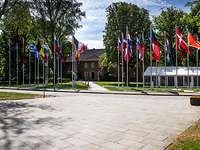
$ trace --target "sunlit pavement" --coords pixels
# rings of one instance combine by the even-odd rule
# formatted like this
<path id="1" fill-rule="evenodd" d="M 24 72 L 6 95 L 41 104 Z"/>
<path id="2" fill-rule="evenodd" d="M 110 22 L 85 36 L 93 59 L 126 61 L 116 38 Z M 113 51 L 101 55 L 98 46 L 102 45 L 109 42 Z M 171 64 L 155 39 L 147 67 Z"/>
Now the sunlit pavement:
<path id="1" fill-rule="evenodd" d="M 190 106 L 189 101 L 189 97 L 157 96 L 150 96 L 140 95 L 136 96 L 126 95 L 86 94 L 74 93 L 76 94 L 64 93 L 57 93 L 57 97 L 51 97 L 44 99 L 0 102 L 0 149 L 3 150 L 162 150 L 166 146 L 172 142 L 174 138 L 200 118 L 200 108 Z"/>

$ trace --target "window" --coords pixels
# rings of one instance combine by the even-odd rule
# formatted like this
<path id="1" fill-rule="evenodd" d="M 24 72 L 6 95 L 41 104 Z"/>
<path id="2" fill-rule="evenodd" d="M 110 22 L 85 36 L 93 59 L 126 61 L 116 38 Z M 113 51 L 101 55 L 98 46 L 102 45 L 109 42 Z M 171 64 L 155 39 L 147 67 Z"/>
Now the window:
<path id="1" fill-rule="evenodd" d="M 91 68 L 94 69 L 95 67 L 95 63 L 93 61 L 91 64 Z"/>
<path id="2" fill-rule="evenodd" d="M 88 67 L 88 63 L 84 63 L 84 68 L 87 69 Z"/>

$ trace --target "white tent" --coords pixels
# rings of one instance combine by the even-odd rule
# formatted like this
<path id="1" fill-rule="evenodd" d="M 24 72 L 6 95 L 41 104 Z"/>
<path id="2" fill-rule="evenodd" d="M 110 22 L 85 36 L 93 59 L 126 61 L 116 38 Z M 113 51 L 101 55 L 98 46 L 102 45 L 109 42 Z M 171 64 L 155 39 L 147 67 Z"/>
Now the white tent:
<path id="1" fill-rule="evenodd" d="M 188 86 L 192 87 L 197 86 L 199 85 L 200 77 L 199 79 L 200 71 L 200 67 L 177 67 L 171 66 L 173 67 L 149 67 L 145 70 L 144 74 L 145 80 L 145 85 L 165 86 L 175 86 L 177 82 L 178 86 Z M 150 83 L 150 79 L 152 76 L 152 82 L 154 83 Z"/>

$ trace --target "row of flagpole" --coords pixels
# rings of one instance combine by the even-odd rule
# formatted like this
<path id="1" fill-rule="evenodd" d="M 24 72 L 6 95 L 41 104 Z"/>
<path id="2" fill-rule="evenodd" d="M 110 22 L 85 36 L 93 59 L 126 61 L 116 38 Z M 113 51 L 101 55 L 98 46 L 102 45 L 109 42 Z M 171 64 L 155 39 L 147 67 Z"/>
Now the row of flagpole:
<path id="1" fill-rule="evenodd" d="M 158 76 L 158 67 L 159 61 L 156 60 L 156 70 L 154 70 L 156 75 L 154 80 L 153 79 L 153 60 L 152 51 L 153 43 L 152 39 L 155 35 L 156 34 L 154 32 L 152 36 L 153 29 L 152 31 L 152 26 L 150 26 L 150 50 L 149 48 L 150 58 L 151 73 L 150 80 L 150 86 L 151 88 L 155 86 L 154 85 L 153 81 L 157 82 L 155 83 L 156 87 L 160 86 L 160 76 Z M 169 42 L 169 41 L 166 36 L 166 32 L 164 32 L 164 45 L 165 49 L 164 54 L 165 76 L 165 88 L 169 83 L 167 73 L 167 62 L 169 58 L 168 46 Z M 177 26 L 176 28 L 176 50 L 175 49 L 176 55 L 176 61 L 175 59 L 176 67 L 176 74 L 174 84 L 177 90 L 178 90 L 178 51 L 182 45 L 181 46 L 182 43 L 177 38 L 180 38 L 178 34 L 177 36 Z M 189 42 L 189 38 L 188 37 L 187 51 L 185 48 L 185 50 L 187 54 L 187 87 L 189 88 L 191 87 L 190 82 L 190 78 L 193 83 L 193 79 L 191 78 L 190 77 L 190 54 L 189 46 L 190 46 Z M 120 47 L 119 43 L 120 39 L 118 37 L 118 68 L 118 85 L 119 87 L 120 77 L 120 50 L 119 46 Z M 127 50 L 123 50 L 121 51 L 122 55 L 122 58 L 121 63 L 122 61 L 121 69 L 122 75 L 121 73 L 122 80 L 121 78 L 122 83 L 122 87 L 124 83 L 124 71 L 123 66 L 124 68 L 124 63 L 123 52 L 127 53 Z M 138 57 L 138 48 L 136 48 L 136 85 L 138 88 L 138 73 L 139 75 L 138 68 L 139 70 L 138 62 L 139 58 Z M 199 58 L 198 53 L 198 49 L 196 52 L 196 57 L 197 81 L 197 87 L 199 86 L 198 69 L 198 65 L 199 61 L 198 60 Z M 128 88 L 129 76 L 129 66 L 127 62 L 126 67 L 126 83 Z M 144 51 L 143 54 L 143 68 L 143 87 L 145 87 L 145 82 L 144 71 L 145 66 L 144 59 Z M 128 27 L 126 27 L 126 40 L 129 40 L 127 39 L 128 33 Z M 144 44 L 144 35 L 142 32 L 142 41 Z M 123 33 L 122 32 L 122 43 L 124 38 Z M 128 55 L 126 55 L 126 56 L 128 60 Z M 159 52 L 160 53 L 161 51 L 161 47 Z M 160 45 L 158 41 L 159 47 Z M 177 43 L 179 43 L 179 47 L 178 45 Z"/>
<path id="2" fill-rule="evenodd" d="M 35 53 L 34 64 L 34 83 L 38 85 L 39 87 L 40 81 L 40 61 L 39 57 L 37 60 Z M 15 47 L 16 53 L 16 82 L 17 88 L 19 85 L 19 45 L 17 42 Z M 9 65 L 8 63 L 9 74 L 8 79 L 9 77 L 9 86 L 11 86 L 12 80 L 12 67 L 11 56 L 12 58 L 11 49 L 11 40 L 8 41 L 9 57 Z M 48 73 L 47 74 L 44 72 L 48 72 L 48 60 L 46 63 L 46 66 L 44 61 L 42 61 L 42 75 L 43 81 L 42 83 L 44 87 L 47 82 L 48 84 Z M 31 69 L 32 71 L 31 65 L 31 61 L 32 57 L 30 48 L 29 47 L 28 56 L 28 84 L 29 84 L 33 83 L 31 81 L 32 74 Z M 63 68 L 60 57 L 58 56 L 58 77 L 59 82 L 60 80 L 62 85 L 62 66 Z M 25 67 L 24 60 L 22 60 L 22 84 L 25 85 Z M 56 70 L 55 63 L 56 56 L 55 53 L 55 48 L 53 45 L 54 61 L 54 76 L 53 74 L 54 82 L 54 90 L 55 88 L 55 68 Z M 22 39 L 22 56 L 23 58 L 24 57 L 25 49 L 24 44 L 24 39 Z M 55 45 L 55 42 L 54 43 Z"/>

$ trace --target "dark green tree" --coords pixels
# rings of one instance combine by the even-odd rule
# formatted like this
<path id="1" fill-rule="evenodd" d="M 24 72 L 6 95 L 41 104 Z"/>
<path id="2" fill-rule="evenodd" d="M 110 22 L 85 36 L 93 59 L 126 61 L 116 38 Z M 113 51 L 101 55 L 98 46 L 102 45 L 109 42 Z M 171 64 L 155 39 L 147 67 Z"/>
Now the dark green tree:
<path id="1" fill-rule="evenodd" d="M 165 52 L 164 43 L 164 33 L 165 31 L 170 42 L 170 44 L 172 48 L 172 57 L 169 65 L 175 65 L 175 59 L 176 55 L 175 48 L 175 32 L 176 26 L 180 26 L 183 30 L 182 31 L 183 35 L 185 33 L 186 35 L 187 31 L 187 24 L 185 23 L 184 22 L 185 19 L 184 19 L 187 14 L 185 13 L 181 10 L 175 8 L 175 7 L 171 7 L 164 10 L 162 10 L 161 14 L 153 19 L 153 26 L 158 32 L 159 42 L 161 43 L 162 51 L 161 56 L 162 54 L 160 63 L 163 64 L 164 64 L 164 56 Z"/>
<path id="2" fill-rule="evenodd" d="M 144 31 L 147 35 L 149 32 L 150 21 L 148 12 L 146 9 L 140 8 L 136 5 L 129 3 L 121 2 L 117 2 L 119 3 L 114 3 L 109 6 L 106 10 L 107 16 L 107 20 L 105 30 L 104 39 L 104 43 L 108 59 L 108 61 L 114 62 L 116 60 L 117 42 L 118 37 L 121 37 L 122 32 L 125 36 L 126 32 L 126 26 L 128 26 L 129 31 L 134 37 L 136 32 L 140 34 Z"/>

